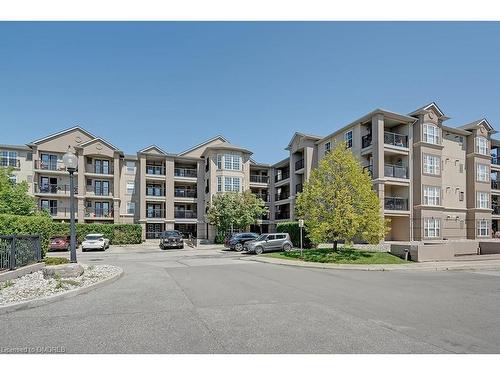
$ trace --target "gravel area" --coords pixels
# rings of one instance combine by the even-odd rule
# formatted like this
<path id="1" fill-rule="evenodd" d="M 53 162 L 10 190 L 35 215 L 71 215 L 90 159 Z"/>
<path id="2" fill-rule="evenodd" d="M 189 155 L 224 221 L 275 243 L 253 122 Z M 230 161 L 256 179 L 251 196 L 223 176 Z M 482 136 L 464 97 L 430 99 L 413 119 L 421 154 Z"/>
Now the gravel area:
<path id="1" fill-rule="evenodd" d="M 58 294 L 66 291 L 90 285 L 110 277 L 120 272 L 120 268 L 108 265 L 86 265 L 82 264 L 84 272 L 80 277 L 64 279 L 56 279 L 54 278 L 44 279 L 42 271 L 35 272 L 16 279 L 3 282 L 0 283 L 0 305 L 9 304 Z"/>

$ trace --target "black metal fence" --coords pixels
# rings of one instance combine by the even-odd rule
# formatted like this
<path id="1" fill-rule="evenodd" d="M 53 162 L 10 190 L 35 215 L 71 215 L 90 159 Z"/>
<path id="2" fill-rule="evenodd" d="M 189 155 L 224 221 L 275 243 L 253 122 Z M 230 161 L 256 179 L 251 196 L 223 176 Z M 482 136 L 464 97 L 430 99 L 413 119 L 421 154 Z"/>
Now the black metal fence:
<path id="1" fill-rule="evenodd" d="M 7 270 L 13 270 L 19 267 L 25 266 L 32 263 L 36 263 L 41 261 L 41 245 L 39 236 L 25 236 L 11 235 L 9 236 L 0 236 L 0 271 Z"/>

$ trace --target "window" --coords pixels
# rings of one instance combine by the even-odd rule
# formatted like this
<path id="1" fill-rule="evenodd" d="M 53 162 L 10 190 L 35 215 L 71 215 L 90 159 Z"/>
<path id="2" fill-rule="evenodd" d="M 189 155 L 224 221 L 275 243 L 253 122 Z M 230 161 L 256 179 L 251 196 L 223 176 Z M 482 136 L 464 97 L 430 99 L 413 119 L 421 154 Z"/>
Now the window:
<path id="1" fill-rule="evenodd" d="M 229 170 L 241 170 L 241 156 L 240 156 L 236 154 L 228 153 L 229 154 L 217 155 L 217 163 L 218 169 L 222 169 L 222 165 L 224 165 L 224 169 Z"/>
<path id="2" fill-rule="evenodd" d="M 490 175 L 489 168 L 487 165 L 483 164 L 476 164 L 476 180 L 479 182 L 489 182 L 489 177 Z"/>
<path id="3" fill-rule="evenodd" d="M 224 191 L 227 192 L 231 192 L 231 191 L 235 192 L 239 192 L 240 190 L 240 178 L 236 177 L 224 177 Z"/>
<path id="4" fill-rule="evenodd" d="M 18 167 L 18 161 L 17 156 L 18 158 L 17 152 L 13 151 L 0 151 L 0 166 L 7 167 Z"/>
<path id="5" fill-rule="evenodd" d="M 222 188 L 222 178 L 223 177 L 219 176 L 217 178 L 217 192 L 221 192 L 223 191 Z"/>
<path id="6" fill-rule="evenodd" d="M 425 155 L 424 156 L 424 173 L 429 174 L 435 175 L 439 175 L 440 173 L 440 157 L 432 155 L 427 154 Z"/>
<path id="7" fill-rule="evenodd" d="M 329 153 L 331 150 L 331 142 L 326 142 L 324 148 L 324 153 L 325 155 Z"/>
<path id="8" fill-rule="evenodd" d="M 424 221 L 424 237 L 429 238 L 436 238 L 440 237 L 440 220 L 435 218 L 425 218 Z"/>
<path id="9" fill-rule="evenodd" d="M 424 124 L 423 127 L 423 141 L 427 143 L 434 144 L 439 144 L 439 129 L 436 125 L 432 124 Z"/>
<path id="10" fill-rule="evenodd" d="M 352 148 L 353 140 L 352 142 L 353 132 L 351 131 L 349 131 L 344 134 L 344 140 L 346 143 L 347 148 Z"/>
<path id="11" fill-rule="evenodd" d="M 459 164 L 459 172 L 462 173 L 464 172 L 464 164 L 460 163 L 462 164 Z"/>
<path id="12" fill-rule="evenodd" d="M 476 137 L 475 140 L 475 149 L 476 153 L 484 155 L 488 155 L 488 140 L 484 137 Z"/>
<path id="13" fill-rule="evenodd" d="M 424 186 L 424 205 L 432 206 L 436 206 L 440 205 L 440 194 L 441 190 L 440 187 L 436 186 Z"/>
<path id="14" fill-rule="evenodd" d="M 490 194 L 486 192 L 477 192 L 476 207 L 477 208 L 482 208 L 487 209 L 491 208 L 490 206 L 489 197 L 490 199 Z"/>
<path id="15" fill-rule="evenodd" d="M 135 162 L 133 161 L 126 161 L 126 173 L 129 174 L 135 174 L 136 169 Z"/>
<path id="16" fill-rule="evenodd" d="M 130 215 L 134 215 L 135 213 L 135 202 L 127 202 L 127 214 Z"/>
<path id="17" fill-rule="evenodd" d="M 477 220 L 477 236 L 486 237 L 484 236 L 489 236 L 489 221 L 486 219 L 479 219 L 481 220 Z"/>
<path id="18" fill-rule="evenodd" d="M 126 190 L 127 194 L 130 195 L 134 194 L 135 192 L 135 182 L 133 181 L 127 181 Z"/>
<path id="19" fill-rule="evenodd" d="M 217 167 L 218 169 L 222 169 L 222 155 L 218 154 L 217 157 Z"/>
<path id="20" fill-rule="evenodd" d="M 459 194 L 459 201 L 464 201 L 464 193 L 462 190 Z"/>

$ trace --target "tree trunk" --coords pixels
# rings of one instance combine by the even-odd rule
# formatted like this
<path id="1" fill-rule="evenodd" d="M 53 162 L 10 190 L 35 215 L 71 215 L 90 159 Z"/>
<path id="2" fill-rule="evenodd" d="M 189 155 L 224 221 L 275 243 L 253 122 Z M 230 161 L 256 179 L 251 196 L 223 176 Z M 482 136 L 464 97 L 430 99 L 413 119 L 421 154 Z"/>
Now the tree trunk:
<path id="1" fill-rule="evenodd" d="M 338 241 L 336 240 L 334 240 L 333 245 L 333 251 L 336 252 L 338 247 L 337 244 L 338 246 Z"/>

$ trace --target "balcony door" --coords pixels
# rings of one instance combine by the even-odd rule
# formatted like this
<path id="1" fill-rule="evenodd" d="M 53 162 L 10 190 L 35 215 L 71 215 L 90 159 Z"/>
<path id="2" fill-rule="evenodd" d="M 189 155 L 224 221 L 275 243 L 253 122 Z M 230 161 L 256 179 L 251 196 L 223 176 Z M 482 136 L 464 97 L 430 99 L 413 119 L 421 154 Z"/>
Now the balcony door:
<path id="1" fill-rule="evenodd" d="M 48 212 L 52 215 L 57 215 L 57 200 L 41 200 L 40 203 L 41 210 L 47 211 Z"/>
<path id="2" fill-rule="evenodd" d="M 98 217 L 109 217 L 110 215 L 110 203 L 108 202 L 96 202 L 95 205 L 95 216 Z"/>
<path id="3" fill-rule="evenodd" d="M 94 163 L 94 167 L 95 173 L 102 174 L 110 174 L 110 164 L 108 160 L 103 160 L 95 159 Z"/>
<path id="4" fill-rule="evenodd" d="M 57 156 L 55 155 L 45 154 L 41 154 L 41 168 L 44 169 L 53 170 L 57 170 Z"/>
<path id="5" fill-rule="evenodd" d="M 57 193 L 57 178 L 53 177 L 41 177 L 40 180 L 40 192 L 45 193 Z"/>
<path id="6" fill-rule="evenodd" d="M 108 196 L 109 194 L 109 181 L 95 181 L 94 184 L 94 191 L 95 195 Z"/>

